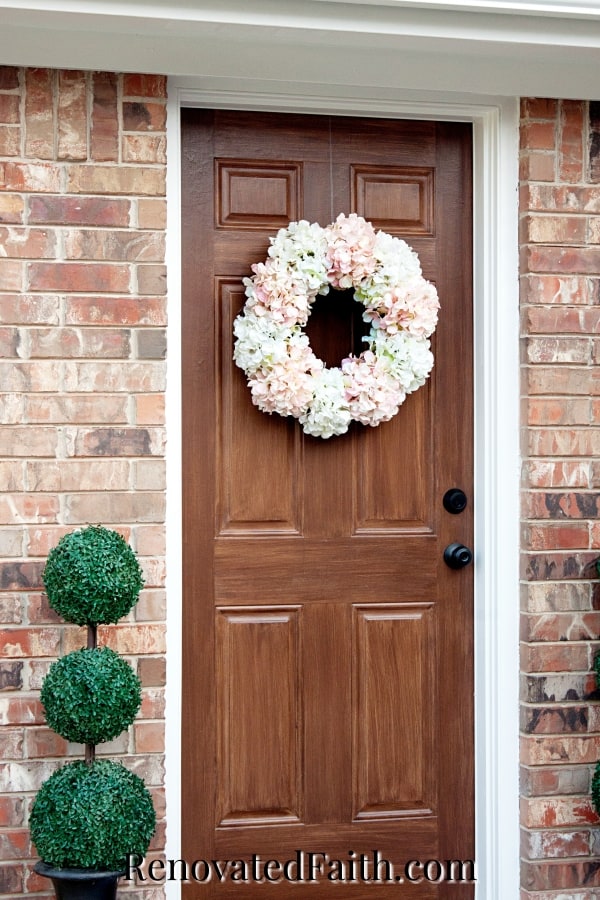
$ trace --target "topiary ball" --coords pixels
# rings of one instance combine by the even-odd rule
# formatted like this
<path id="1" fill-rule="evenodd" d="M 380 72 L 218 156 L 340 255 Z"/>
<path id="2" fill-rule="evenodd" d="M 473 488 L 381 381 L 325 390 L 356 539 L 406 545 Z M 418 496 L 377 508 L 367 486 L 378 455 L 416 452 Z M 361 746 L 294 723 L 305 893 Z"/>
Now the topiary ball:
<path id="1" fill-rule="evenodd" d="M 107 646 L 90 649 L 83 649 L 72 652 L 52 664 L 44 680 L 40 695 L 49 727 L 67 740 L 78 743 L 95 744 L 111 740 L 131 725 L 141 705 L 141 683 L 131 666 Z"/>
<path id="2" fill-rule="evenodd" d="M 30 818 L 30 833 L 38 853 L 46 863 L 57 868 L 80 868 L 110 871 L 123 870 L 128 854 L 134 853 L 144 857 L 155 828 L 156 819 L 151 797 L 142 780 L 120 764 L 107 760 L 97 760 L 90 764 L 78 760 L 57 770 L 42 786 L 35 799 Z"/>
<path id="3" fill-rule="evenodd" d="M 65 535 L 49 554 L 42 576 L 51 607 L 68 622 L 80 625 L 92 625 L 114 623 L 128 613 L 135 603 L 143 586 L 142 572 L 134 552 L 121 535 L 101 526 L 89 526 L 81 530 Z"/>

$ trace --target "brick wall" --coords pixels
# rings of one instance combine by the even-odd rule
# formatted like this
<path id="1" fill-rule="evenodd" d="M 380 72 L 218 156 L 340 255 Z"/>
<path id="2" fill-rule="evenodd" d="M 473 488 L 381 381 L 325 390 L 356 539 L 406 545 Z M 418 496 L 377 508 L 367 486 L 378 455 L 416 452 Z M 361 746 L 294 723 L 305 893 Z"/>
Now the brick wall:
<path id="1" fill-rule="evenodd" d="M 0 895 L 49 891 L 49 882 L 31 873 L 35 855 L 28 840 L 27 817 L 33 792 L 66 755 L 80 756 L 82 747 L 68 745 L 45 727 L 39 700 L 40 683 L 52 659 L 83 644 L 83 630 L 62 624 L 49 608 L 41 590 L 40 575 L 47 553 L 63 533 L 88 523 L 101 523 L 122 532 L 139 554 L 147 585 L 132 615 L 99 635 L 132 662 L 143 683 L 143 706 L 133 727 L 99 752 L 129 754 L 128 763 L 150 785 L 161 821 L 153 848 L 161 848 L 164 828 L 163 766 L 164 614 L 164 411 L 166 306 L 164 256 L 165 200 L 165 81 L 164 77 L 0 68 L 0 640 Z"/>
<path id="2" fill-rule="evenodd" d="M 594 131 L 600 130 L 595 104 L 532 99 L 522 101 L 521 152 L 521 251 L 523 440 L 522 693 L 522 900 L 591 900 L 600 896 L 600 831 L 590 798 L 590 778 L 600 756 L 600 711 L 592 667 L 600 632 L 600 593 L 594 563 L 600 553 L 600 369 L 600 190 L 599 143 Z"/>

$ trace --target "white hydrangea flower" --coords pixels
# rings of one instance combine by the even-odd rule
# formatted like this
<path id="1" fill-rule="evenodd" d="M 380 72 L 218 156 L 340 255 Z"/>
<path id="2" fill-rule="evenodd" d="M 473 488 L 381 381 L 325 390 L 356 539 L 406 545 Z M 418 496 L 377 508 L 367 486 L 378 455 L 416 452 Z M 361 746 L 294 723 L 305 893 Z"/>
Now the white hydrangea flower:
<path id="1" fill-rule="evenodd" d="M 337 368 L 326 369 L 324 368 L 315 379 L 313 398 L 307 410 L 300 416 L 299 420 L 303 427 L 304 432 L 315 437 L 328 438 L 335 435 L 341 435 L 347 431 L 351 420 L 351 416 L 348 406 L 345 402 L 345 386 L 341 369 Z"/>

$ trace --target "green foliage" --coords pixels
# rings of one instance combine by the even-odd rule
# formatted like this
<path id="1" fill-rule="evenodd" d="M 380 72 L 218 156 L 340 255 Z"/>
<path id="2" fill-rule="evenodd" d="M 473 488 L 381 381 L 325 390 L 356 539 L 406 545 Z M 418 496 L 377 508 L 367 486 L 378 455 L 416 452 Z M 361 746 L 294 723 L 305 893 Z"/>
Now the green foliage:
<path id="1" fill-rule="evenodd" d="M 30 832 L 38 853 L 46 863 L 58 868 L 83 868 L 113 871 L 122 869 L 128 853 L 145 854 L 155 828 L 155 813 L 150 795 L 141 779 L 120 764 L 107 760 L 97 760 L 90 765 L 82 761 L 76 761 L 60 768 L 43 784 L 34 801 L 30 819 Z"/>
<path id="2" fill-rule="evenodd" d="M 597 813 L 600 815 L 600 762 L 598 762 L 596 766 L 592 781 L 591 791 L 593 804 Z"/>
<path id="3" fill-rule="evenodd" d="M 67 621 L 80 625 L 95 625 L 105 623 L 114 623 L 128 613 L 135 603 L 143 586 L 142 572 L 134 553 L 122 536 L 101 526 L 90 526 L 65 535 L 49 554 L 43 574 L 43 580 L 51 607 Z"/>
<path id="4" fill-rule="evenodd" d="M 91 649 L 83 649 L 72 652 L 52 664 L 42 686 L 41 701 L 45 710 L 47 723 L 53 730 L 67 740 L 79 743 L 96 744 L 112 739 L 131 725 L 141 705 L 141 684 L 131 666 L 107 646 Z"/>

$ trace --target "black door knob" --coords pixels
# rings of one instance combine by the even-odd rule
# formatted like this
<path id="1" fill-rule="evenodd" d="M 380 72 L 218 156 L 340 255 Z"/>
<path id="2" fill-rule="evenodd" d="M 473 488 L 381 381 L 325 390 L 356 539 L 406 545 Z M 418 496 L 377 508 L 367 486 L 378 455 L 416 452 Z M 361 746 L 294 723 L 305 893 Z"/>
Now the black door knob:
<path id="1" fill-rule="evenodd" d="M 451 514 L 459 514 L 465 510 L 467 503 L 467 498 L 465 492 L 458 488 L 451 488 L 444 494 L 443 501 L 444 508 Z"/>
<path id="2" fill-rule="evenodd" d="M 472 551 L 467 547 L 460 543 L 452 543 L 445 548 L 444 553 L 444 561 L 451 569 L 460 569 L 470 564 L 473 559 Z"/>

